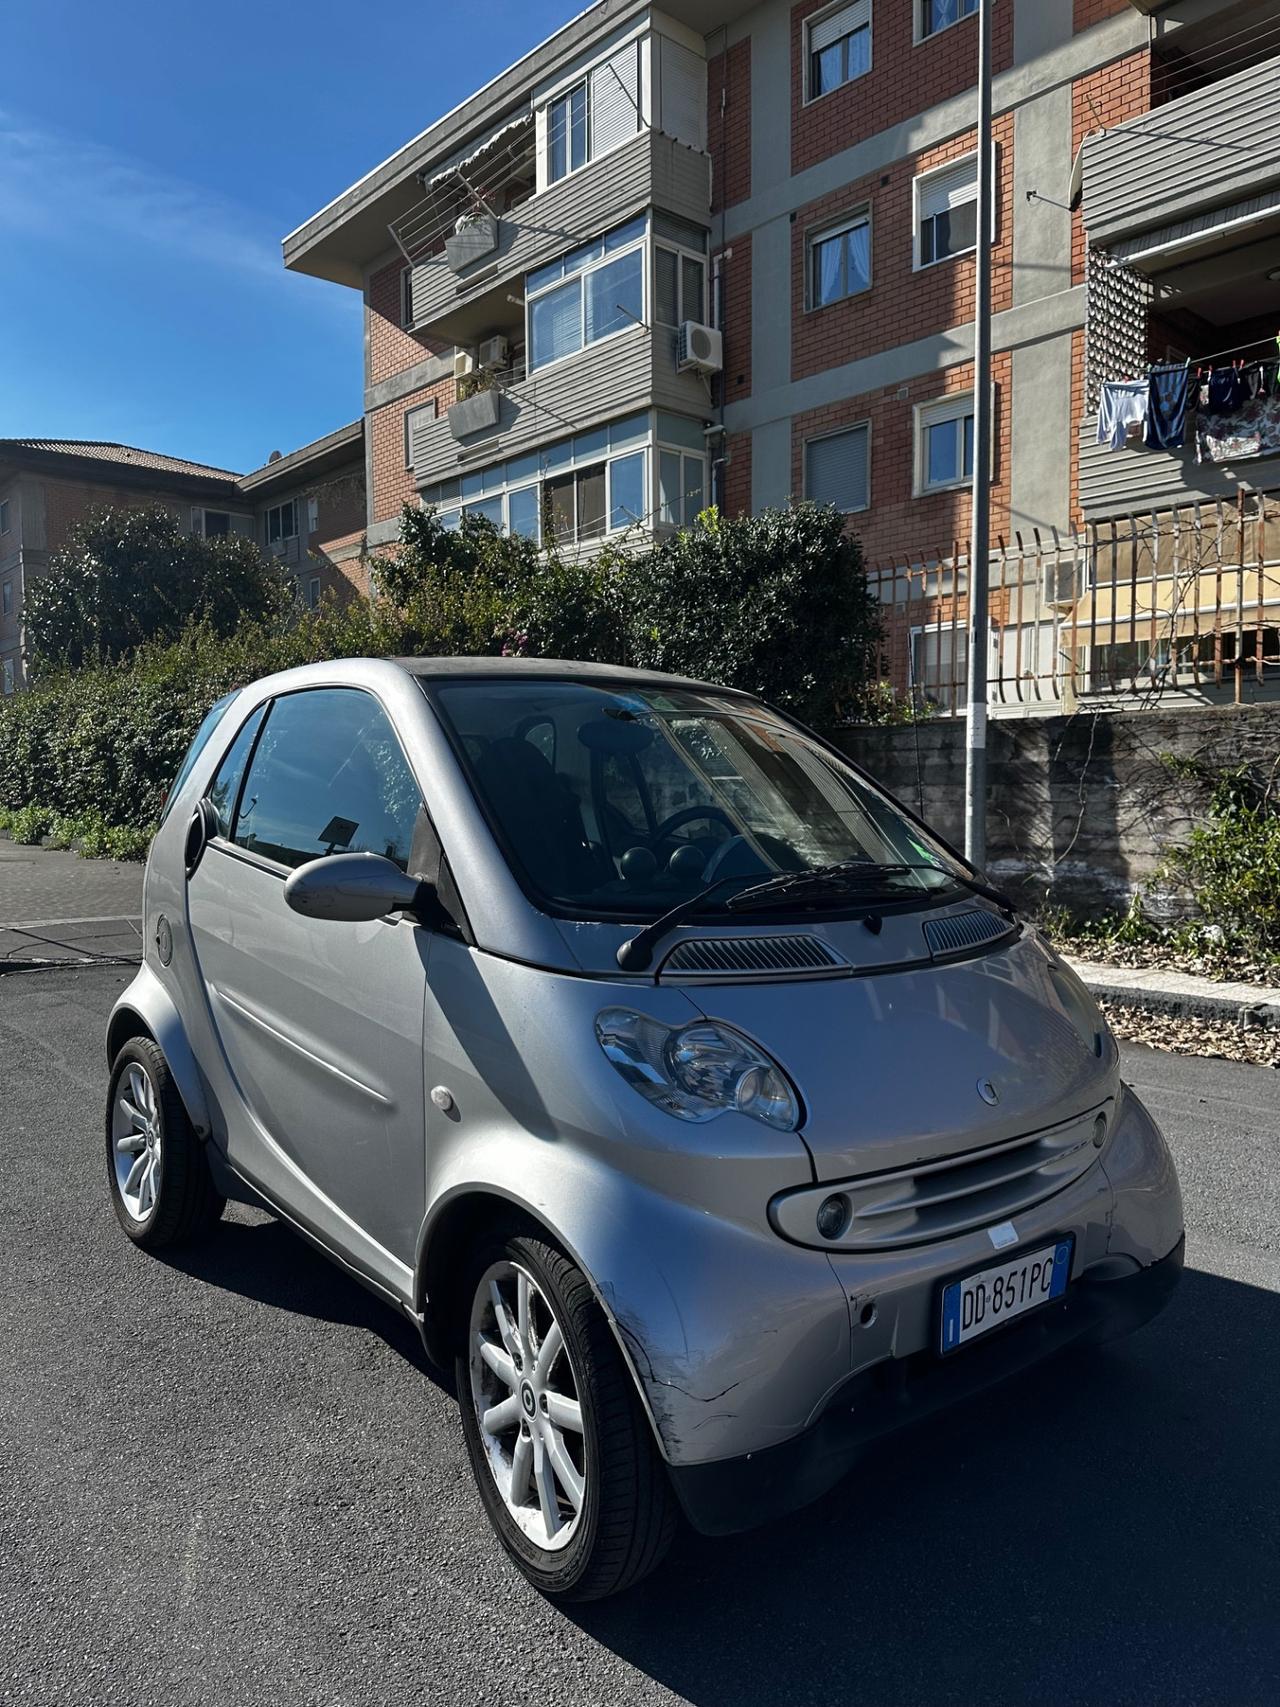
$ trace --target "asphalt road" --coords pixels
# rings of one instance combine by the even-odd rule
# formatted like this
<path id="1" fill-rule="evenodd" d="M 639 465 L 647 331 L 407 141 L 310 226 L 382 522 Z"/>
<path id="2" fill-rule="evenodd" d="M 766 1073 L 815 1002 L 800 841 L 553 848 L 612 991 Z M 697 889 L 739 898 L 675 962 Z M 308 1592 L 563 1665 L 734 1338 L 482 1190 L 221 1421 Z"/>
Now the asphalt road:
<path id="1" fill-rule="evenodd" d="M 0 1104 L 5 1142 L 0 1200 L 0 1701 L 48 1704 L 475 1703 L 696 1703 L 700 1707 L 927 1704 L 1275 1704 L 1280 1693 L 1280 1073 L 1130 1051 L 1126 1069 L 1163 1121 L 1176 1151 L 1188 1208 L 1190 1272 L 1166 1315 L 1124 1345 L 1066 1361 L 889 1444 L 809 1514 L 732 1542 L 683 1539 L 657 1579 L 617 1602 L 567 1612 L 550 1608 L 507 1567 L 472 1491 L 455 1405 L 425 1365 L 410 1328 L 271 1221 L 238 1211 L 204 1251 L 167 1264 L 140 1254 L 119 1233 L 106 1197 L 100 1136 L 102 1019 L 126 972 L 99 967 L 0 976 Z"/>

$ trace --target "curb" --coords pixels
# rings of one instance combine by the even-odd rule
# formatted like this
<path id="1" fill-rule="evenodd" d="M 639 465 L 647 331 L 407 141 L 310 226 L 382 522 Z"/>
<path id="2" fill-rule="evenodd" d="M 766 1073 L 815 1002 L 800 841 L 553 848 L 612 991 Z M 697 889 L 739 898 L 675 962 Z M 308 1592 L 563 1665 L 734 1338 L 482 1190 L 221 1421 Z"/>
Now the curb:
<path id="1" fill-rule="evenodd" d="M 1174 1019 L 1197 1018 L 1235 1025 L 1238 1029 L 1280 1029 L 1280 991 L 1269 987 L 1215 981 L 1177 973 L 1165 973 L 1135 968 L 1120 968 L 1079 961 L 1070 962 L 1093 996 L 1107 1003 Z"/>

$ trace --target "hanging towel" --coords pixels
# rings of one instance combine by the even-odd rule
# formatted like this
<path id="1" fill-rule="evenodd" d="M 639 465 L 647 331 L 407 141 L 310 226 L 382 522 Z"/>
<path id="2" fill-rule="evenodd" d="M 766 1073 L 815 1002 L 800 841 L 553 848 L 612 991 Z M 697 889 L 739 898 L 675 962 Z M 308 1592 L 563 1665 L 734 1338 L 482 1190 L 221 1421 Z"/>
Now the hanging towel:
<path id="1" fill-rule="evenodd" d="M 1104 382 L 1101 388 L 1098 423 L 1097 440 L 1098 444 L 1109 444 L 1113 450 L 1123 448 L 1129 425 L 1146 423 L 1149 385 L 1146 380 Z"/>
<path id="2" fill-rule="evenodd" d="M 1149 392 L 1145 434 L 1148 447 L 1174 451 L 1183 449 L 1190 387 L 1189 369 L 1183 364 L 1152 368 L 1149 379 Z"/>
<path id="3" fill-rule="evenodd" d="M 1235 413 L 1247 399 L 1248 392 L 1244 382 L 1243 371 L 1232 366 L 1215 367 L 1209 375 L 1207 407 L 1209 413 L 1222 415 Z"/>

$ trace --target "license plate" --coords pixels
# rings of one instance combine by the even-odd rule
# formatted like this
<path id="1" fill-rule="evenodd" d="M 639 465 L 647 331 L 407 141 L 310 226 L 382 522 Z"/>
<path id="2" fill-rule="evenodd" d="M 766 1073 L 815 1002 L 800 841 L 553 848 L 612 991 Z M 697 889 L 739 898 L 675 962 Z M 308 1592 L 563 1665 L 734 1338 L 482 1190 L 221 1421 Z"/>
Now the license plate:
<path id="1" fill-rule="evenodd" d="M 940 1350 L 944 1356 L 998 1326 L 1064 1294 L 1069 1279 L 1073 1241 L 1069 1238 L 991 1266 L 947 1285 L 942 1295 Z"/>

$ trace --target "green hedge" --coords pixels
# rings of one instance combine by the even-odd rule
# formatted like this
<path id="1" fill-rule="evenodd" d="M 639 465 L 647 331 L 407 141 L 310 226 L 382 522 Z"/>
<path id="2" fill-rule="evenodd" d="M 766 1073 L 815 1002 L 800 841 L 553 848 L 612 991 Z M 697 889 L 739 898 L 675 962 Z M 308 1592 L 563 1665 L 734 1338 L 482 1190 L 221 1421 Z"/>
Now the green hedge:
<path id="1" fill-rule="evenodd" d="M 197 622 L 172 643 L 143 645 L 126 662 L 101 664 L 42 678 L 32 690 L 0 703 L 0 809 L 37 808 L 65 834 L 98 846 L 103 825 L 141 833 L 153 824 L 195 728 L 211 704 L 234 687 L 285 667 L 343 656 L 527 654 L 646 665 L 756 691 L 815 723 L 829 722 L 853 710 L 867 685 L 879 629 L 878 607 L 866 588 L 858 547 L 836 511 L 803 507 L 725 522 L 712 511 L 660 546 L 628 552 L 613 548 L 578 562 L 499 535 L 484 521 L 446 532 L 431 513 L 406 509 L 396 558 L 373 563 L 376 598 L 244 625 L 228 638 Z"/>

